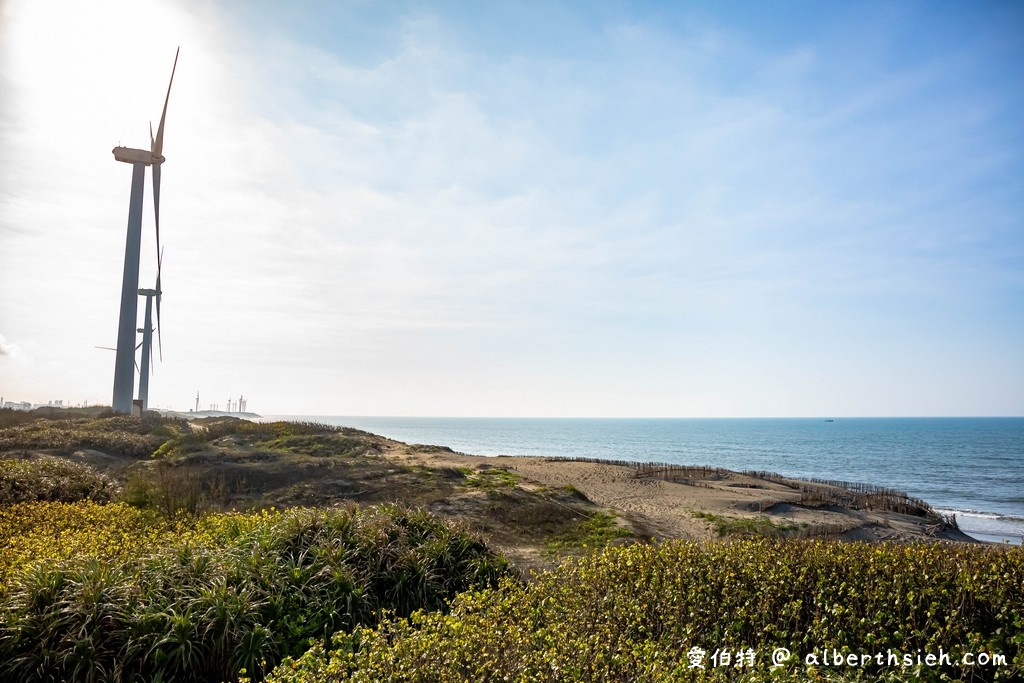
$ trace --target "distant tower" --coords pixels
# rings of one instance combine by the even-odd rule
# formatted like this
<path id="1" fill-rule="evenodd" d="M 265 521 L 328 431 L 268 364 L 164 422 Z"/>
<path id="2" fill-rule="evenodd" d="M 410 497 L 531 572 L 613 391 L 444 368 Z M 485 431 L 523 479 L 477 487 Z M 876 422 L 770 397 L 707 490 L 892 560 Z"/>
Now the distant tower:
<path id="1" fill-rule="evenodd" d="M 198 389 L 197 392 L 195 399 L 195 412 L 199 412 L 199 405 L 200 395 Z"/>
<path id="2" fill-rule="evenodd" d="M 152 320 L 152 305 L 154 295 L 159 299 L 159 290 L 139 288 L 138 295 L 146 297 L 146 303 L 144 323 L 144 327 L 136 330 L 143 334 L 142 349 L 142 361 L 139 371 L 140 378 L 139 383 L 138 398 L 142 402 L 142 410 L 148 410 L 148 397 L 149 375 L 152 368 L 151 362 Z"/>

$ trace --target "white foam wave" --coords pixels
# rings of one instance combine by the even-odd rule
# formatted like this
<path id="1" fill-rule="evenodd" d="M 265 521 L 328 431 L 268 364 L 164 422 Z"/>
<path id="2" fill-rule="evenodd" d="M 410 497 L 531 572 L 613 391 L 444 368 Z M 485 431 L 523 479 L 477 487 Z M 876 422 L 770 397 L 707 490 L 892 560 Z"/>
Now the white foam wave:
<path id="1" fill-rule="evenodd" d="M 1024 543 L 1024 519 L 1017 517 L 988 512 L 973 510 L 947 509 L 938 509 L 937 511 L 947 515 L 954 515 L 960 530 L 969 535 L 973 535 L 981 540 L 1019 544 Z"/>
<path id="2" fill-rule="evenodd" d="M 1024 524 L 1024 517 L 1015 516 L 983 511 L 968 509 L 946 508 L 936 508 L 936 511 L 947 515 L 951 514 L 955 515 L 958 519 L 967 518 L 971 518 L 983 520 L 998 520 L 1010 523 Z"/>

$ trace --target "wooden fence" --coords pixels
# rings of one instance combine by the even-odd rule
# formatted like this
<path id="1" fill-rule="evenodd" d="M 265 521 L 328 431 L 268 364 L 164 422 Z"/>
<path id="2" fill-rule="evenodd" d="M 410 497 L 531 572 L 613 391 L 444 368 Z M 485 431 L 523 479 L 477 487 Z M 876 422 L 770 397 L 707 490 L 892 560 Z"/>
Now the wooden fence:
<path id="1" fill-rule="evenodd" d="M 860 510 L 890 511 L 935 520 L 950 526 L 955 526 L 955 520 L 938 513 L 925 501 L 900 490 L 868 483 L 815 478 L 798 479 L 767 471 L 743 471 L 743 475 L 780 484 L 801 492 L 801 497 L 795 504 L 817 507 L 831 505 Z M 604 459 L 588 457 L 571 457 L 567 458 L 547 458 L 552 461 L 564 460 L 631 467 L 634 478 L 657 479 L 683 484 L 708 487 L 711 481 L 723 479 L 733 472 L 719 467 L 682 465 L 667 463 Z"/>

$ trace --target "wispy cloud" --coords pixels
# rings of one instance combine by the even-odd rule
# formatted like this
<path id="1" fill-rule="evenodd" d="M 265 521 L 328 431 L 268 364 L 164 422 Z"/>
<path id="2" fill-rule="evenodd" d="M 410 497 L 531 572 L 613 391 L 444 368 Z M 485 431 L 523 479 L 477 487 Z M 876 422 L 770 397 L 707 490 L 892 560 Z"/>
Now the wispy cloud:
<path id="1" fill-rule="evenodd" d="M 547 6 L 537 18 L 505 7 L 454 15 L 439 5 L 416 11 L 334 8 L 320 17 L 228 3 L 133 4 L 126 24 L 160 13 L 151 51 L 127 61 L 103 21 L 125 7 L 112 0 L 110 6 L 48 25 L 46 43 L 31 42 L 42 16 L 21 1 L 4 31 L 3 102 L 0 136 L 18 165 L 3 164 L 0 219 L 5 284 L 15 293 L 0 304 L 7 332 L 38 346 L 42 357 L 91 368 L 74 384 L 76 393 L 103 381 L 106 360 L 72 345 L 61 329 L 88 343 L 108 343 L 115 325 L 129 170 L 106 156 L 113 144 L 145 145 L 146 121 L 158 115 L 173 47 L 185 42 L 170 105 L 164 175 L 164 337 L 167 365 L 153 391 L 168 404 L 204 383 L 223 393 L 245 383 L 264 395 L 329 402 L 339 411 L 433 412 L 432 399 L 455 411 L 474 376 L 515 387 L 480 411 L 545 412 L 526 379 L 576 386 L 583 414 L 599 368 L 623 367 L 614 384 L 641 414 L 658 402 L 644 394 L 656 368 L 670 368 L 658 401 L 673 395 L 682 409 L 742 378 L 710 377 L 677 354 L 711 352 L 729 338 L 736 369 L 772 360 L 790 369 L 847 341 L 814 328 L 876 330 L 861 349 L 884 347 L 887 323 L 906 310 L 929 311 L 917 332 L 932 344 L 948 319 L 964 319 L 978 299 L 1005 300 L 1021 288 L 1020 127 L 1014 120 L 1016 97 L 974 77 L 1006 58 L 967 49 L 850 62 L 860 31 L 893 32 L 892 22 L 775 40 L 692 10 L 663 16 L 644 6 L 586 17 L 567 5 Z M 155 249 L 146 233 L 142 279 L 154 277 Z M 367 400 L 337 399 L 317 372 Z M 971 98 L 956 98 L 956 84 L 971 82 Z M 1021 306 L 1005 313 L 1020 322 Z"/>
<path id="2" fill-rule="evenodd" d="M 8 342 L 6 338 L 0 333 L 0 356 L 15 357 L 20 354 L 20 349 L 17 345 Z"/>

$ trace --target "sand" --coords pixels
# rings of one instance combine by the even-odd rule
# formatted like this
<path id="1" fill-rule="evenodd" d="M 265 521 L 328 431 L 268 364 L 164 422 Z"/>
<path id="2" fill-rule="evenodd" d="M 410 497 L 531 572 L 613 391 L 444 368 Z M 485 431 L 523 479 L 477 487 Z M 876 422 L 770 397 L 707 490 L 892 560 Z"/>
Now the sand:
<path id="1" fill-rule="evenodd" d="M 392 455 L 409 463 L 432 467 L 505 468 L 520 475 L 523 488 L 549 488 L 573 486 L 598 506 L 613 511 L 638 534 L 665 539 L 711 539 L 741 533 L 745 523 L 787 536 L 852 540 L 909 542 L 927 540 L 974 542 L 972 538 L 932 517 L 875 509 L 865 509 L 829 503 L 830 494 L 844 493 L 831 487 L 788 479 L 773 480 L 722 470 L 713 470 L 686 477 L 686 481 L 667 481 L 656 472 L 644 473 L 627 465 L 539 457 L 479 456 L 419 449 L 412 447 L 396 448 Z M 823 500 L 809 501 L 808 488 L 821 490 Z"/>

